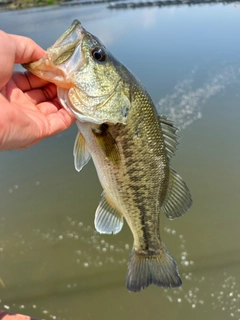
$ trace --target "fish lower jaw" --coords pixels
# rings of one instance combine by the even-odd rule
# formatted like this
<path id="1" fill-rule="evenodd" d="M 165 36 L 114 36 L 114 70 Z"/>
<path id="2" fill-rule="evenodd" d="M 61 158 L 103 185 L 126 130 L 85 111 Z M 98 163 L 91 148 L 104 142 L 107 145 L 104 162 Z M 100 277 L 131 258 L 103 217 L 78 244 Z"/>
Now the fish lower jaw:
<path id="1" fill-rule="evenodd" d="M 60 88 L 69 89 L 71 88 L 72 84 L 66 76 L 64 71 L 60 68 L 56 68 L 52 62 L 51 60 L 46 57 L 45 57 L 33 63 L 25 64 L 22 66 L 35 75 L 44 80 L 46 80 L 53 83 Z"/>

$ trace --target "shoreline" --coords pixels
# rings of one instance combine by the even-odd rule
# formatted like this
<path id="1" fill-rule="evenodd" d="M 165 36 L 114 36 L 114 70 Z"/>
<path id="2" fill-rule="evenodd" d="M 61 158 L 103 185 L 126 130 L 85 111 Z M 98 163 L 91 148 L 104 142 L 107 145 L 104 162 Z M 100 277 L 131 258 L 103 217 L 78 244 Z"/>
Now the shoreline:
<path id="1" fill-rule="evenodd" d="M 10 10 L 8 11 L 14 10 L 18 10 L 30 8 L 39 7 L 43 7 L 61 4 L 62 0 L 14 0 L 16 1 L 12 1 L 0 2 L 0 12 Z"/>
<path id="2" fill-rule="evenodd" d="M 82 5 L 106 3 L 108 9 L 124 9 L 144 7 L 149 6 L 156 6 L 160 7 L 171 6 L 188 5 L 188 6 L 200 4 L 214 4 L 221 3 L 225 4 L 234 3 L 234 7 L 237 8 L 239 5 L 240 0 L 9 0 L 5 0 L 4 2 L 0 2 L 0 12 L 3 11 L 20 10 L 24 9 L 33 8 L 46 7 L 55 5 L 66 6 Z"/>

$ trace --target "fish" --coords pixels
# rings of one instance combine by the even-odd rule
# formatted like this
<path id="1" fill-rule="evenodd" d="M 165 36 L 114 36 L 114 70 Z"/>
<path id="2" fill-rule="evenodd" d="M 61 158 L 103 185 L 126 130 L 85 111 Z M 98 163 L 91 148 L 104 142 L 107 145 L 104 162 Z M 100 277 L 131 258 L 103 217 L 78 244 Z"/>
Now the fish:
<path id="1" fill-rule="evenodd" d="M 160 287 L 169 288 L 175 288 L 181 286 L 182 282 L 175 259 L 168 251 L 160 236 L 160 213 L 165 214 L 167 218 L 172 219 L 183 216 L 189 209 L 192 203 L 191 194 L 186 184 L 179 174 L 173 170 L 170 164 L 178 145 L 177 129 L 172 121 L 163 116 L 158 115 L 156 108 L 150 96 L 144 87 L 134 74 L 111 54 L 99 39 L 84 29 L 82 25 L 78 20 L 74 20 L 72 24 L 46 52 L 45 56 L 39 60 L 23 65 L 29 71 L 39 77 L 57 85 L 58 97 L 63 107 L 75 116 L 78 129 L 73 151 L 75 168 L 79 172 L 92 158 L 103 190 L 100 202 L 96 210 L 94 222 L 96 230 L 102 234 L 116 234 L 121 231 L 125 219 L 133 235 L 133 246 L 127 268 L 126 286 L 129 292 L 138 292 L 153 284 Z"/>

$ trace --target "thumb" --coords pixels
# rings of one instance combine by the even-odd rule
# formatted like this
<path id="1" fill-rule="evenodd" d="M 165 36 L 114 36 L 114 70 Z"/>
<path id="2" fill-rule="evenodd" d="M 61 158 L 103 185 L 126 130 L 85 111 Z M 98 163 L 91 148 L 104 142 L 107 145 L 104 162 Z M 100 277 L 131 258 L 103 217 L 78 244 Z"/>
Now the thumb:
<path id="1" fill-rule="evenodd" d="M 15 63 L 26 63 L 38 60 L 45 54 L 45 51 L 32 40 L 29 38 L 21 36 L 8 34 L 0 30 L 0 74 L 1 72 L 0 81 L 0 89 L 8 82 L 12 75 Z"/>
<path id="2" fill-rule="evenodd" d="M 31 39 L 26 37 L 16 35 L 12 35 L 10 34 L 6 36 L 8 36 L 10 40 L 13 50 L 14 50 L 15 60 L 14 62 L 18 64 L 22 64 L 31 62 L 36 61 L 43 57 L 45 53 L 45 51 L 37 44 Z"/>

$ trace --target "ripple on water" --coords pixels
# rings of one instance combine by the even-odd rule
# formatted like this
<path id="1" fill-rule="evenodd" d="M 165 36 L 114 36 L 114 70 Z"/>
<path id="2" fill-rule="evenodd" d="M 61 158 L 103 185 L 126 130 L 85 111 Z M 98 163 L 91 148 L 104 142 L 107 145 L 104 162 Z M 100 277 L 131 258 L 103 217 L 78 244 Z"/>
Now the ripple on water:
<path id="1" fill-rule="evenodd" d="M 90 226 L 85 226 L 83 222 L 75 221 L 69 217 L 66 218 L 66 230 L 59 232 L 55 229 L 50 229 L 44 232 L 39 229 L 32 229 L 31 242 L 24 235 L 17 233 L 13 234 L 13 242 L 20 248 L 19 255 L 25 255 L 35 250 L 35 245 L 34 238 L 39 246 L 39 240 L 50 245 L 65 245 L 66 240 L 73 243 L 68 247 L 73 248 L 69 255 L 73 257 L 72 263 L 77 265 L 79 268 L 90 269 L 101 268 L 109 264 L 122 265 L 127 265 L 128 257 L 131 244 L 120 241 L 112 245 L 110 236 L 108 242 Z M 240 288 L 236 278 L 225 272 L 222 275 L 222 282 L 216 282 L 212 277 L 204 276 L 193 270 L 196 264 L 192 258 L 187 246 L 187 242 L 182 234 L 178 234 L 177 230 L 166 227 L 163 231 L 170 236 L 178 239 L 178 257 L 180 272 L 182 277 L 185 282 L 183 287 L 174 290 L 164 289 L 164 293 L 166 300 L 170 303 L 182 304 L 183 303 L 193 310 L 194 309 L 204 308 L 206 303 L 211 304 L 212 310 L 220 310 L 229 317 L 236 319 L 240 319 Z M 9 310 L 13 308 L 15 313 L 19 307 L 19 312 L 26 307 L 25 305 L 7 304 L 3 301 L 4 309 Z M 58 316 L 43 308 L 42 307 L 42 313 L 51 319 L 62 319 Z M 77 286 L 77 282 L 66 284 L 67 290 L 74 290 Z M 5 251 L 5 242 L 1 243 L 0 254 Z M 206 293 L 205 286 L 211 287 L 211 293 Z M 36 304 L 31 308 L 37 308 Z"/>

